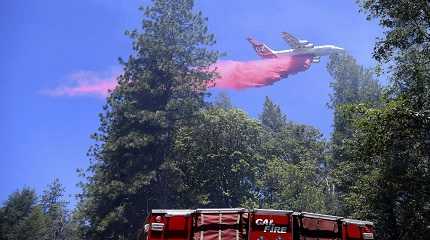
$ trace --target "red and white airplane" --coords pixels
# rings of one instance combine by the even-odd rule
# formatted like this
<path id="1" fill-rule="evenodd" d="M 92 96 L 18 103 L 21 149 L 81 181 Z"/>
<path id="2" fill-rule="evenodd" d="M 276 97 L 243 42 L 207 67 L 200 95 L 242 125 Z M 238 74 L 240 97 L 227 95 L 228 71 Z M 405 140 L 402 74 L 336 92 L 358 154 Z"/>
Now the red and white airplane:
<path id="1" fill-rule="evenodd" d="M 282 34 L 283 39 L 293 48 L 290 49 L 277 51 L 270 48 L 265 44 L 258 41 L 250 37 L 246 39 L 252 44 L 252 45 L 258 55 L 263 58 L 280 58 L 286 56 L 310 56 L 313 63 L 320 63 L 320 57 L 336 53 L 344 52 L 344 49 L 333 45 L 324 45 L 314 46 L 314 44 L 306 40 L 300 40 L 290 34 L 284 31 Z"/>

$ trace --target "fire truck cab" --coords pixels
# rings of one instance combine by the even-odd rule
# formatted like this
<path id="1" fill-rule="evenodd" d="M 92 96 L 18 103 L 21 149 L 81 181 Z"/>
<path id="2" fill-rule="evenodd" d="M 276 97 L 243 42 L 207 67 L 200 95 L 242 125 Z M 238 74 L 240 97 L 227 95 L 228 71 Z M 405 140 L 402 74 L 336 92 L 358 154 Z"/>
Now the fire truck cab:
<path id="1" fill-rule="evenodd" d="M 296 212 L 283 210 L 261 209 L 249 210 L 242 208 L 234 208 L 230 209 L 207 209 L 185 210 L 153 210 L 147 219 L 145 226 L 145 234 L 139 240 L 361 240 L 374 239 L 374 226 L 372 222 L 349 219 L 335 216 L 303 212 Z"/>

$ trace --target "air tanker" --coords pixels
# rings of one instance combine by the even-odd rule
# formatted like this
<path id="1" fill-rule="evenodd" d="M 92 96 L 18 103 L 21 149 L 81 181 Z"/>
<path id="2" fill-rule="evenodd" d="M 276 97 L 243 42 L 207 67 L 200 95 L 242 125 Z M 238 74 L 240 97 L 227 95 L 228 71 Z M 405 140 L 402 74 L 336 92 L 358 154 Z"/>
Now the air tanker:
<path id="1" fill-rule="evenodd" d="M 310 56 L 313 63 L 320 63 L 320 57 L 332 54 L 344 52 L 344 49 L 333 45 L 315 45 L 306 40 L 300 40 L 290 34 L 286 32 L 281 33 L 283 39 L 291 46 L 291 49 L 275 51 L 270 48 L 265 44 L 260 42 L 255 39 L 251 37 L 247 38 L 255 50 L 258 55 L 263 58 L 280 58 L 288 56 Z"/>

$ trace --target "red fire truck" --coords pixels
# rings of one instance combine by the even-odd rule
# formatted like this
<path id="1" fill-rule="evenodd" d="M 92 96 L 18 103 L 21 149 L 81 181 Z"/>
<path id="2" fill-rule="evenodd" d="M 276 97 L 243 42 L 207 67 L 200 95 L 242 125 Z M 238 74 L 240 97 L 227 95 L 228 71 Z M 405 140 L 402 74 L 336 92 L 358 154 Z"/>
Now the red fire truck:
<path id="1" fill-rule="evenodd" d="M 318 214 L 303 212 L 297 212 L 280 210 L 262 209 L 249 210 L 240 208 L 235 209 L 207 209 L 185 210 L 153 210 L 147 219 L 145 226 L 145 233 L 140 240 L 361 240 L 374 239 L 374 226 L 372 222 L 349 219 L 336 216 Z"/>

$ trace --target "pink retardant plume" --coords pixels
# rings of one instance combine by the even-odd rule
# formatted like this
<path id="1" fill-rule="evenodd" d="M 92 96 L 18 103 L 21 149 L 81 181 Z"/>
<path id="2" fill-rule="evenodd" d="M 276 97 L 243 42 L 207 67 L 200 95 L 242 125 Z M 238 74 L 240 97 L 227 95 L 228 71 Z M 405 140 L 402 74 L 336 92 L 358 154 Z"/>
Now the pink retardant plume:
<path id="1" fill-rule="evenodd" d="M 259 87 L 270 85 L 286 77 L 291 74 L 295 74 L 299 72 L 307 70 L 310 66 L 312 61 L 312 56 L 296 56 L 249 61 L 221 61 L 215 64 L 214 67 L 219 75 L 217 79 L 207 87 L 223 88 L 226 89 L 241 89 Z"/>
<path id="2" fill-rule="evenodd" d="M 53 96 L 69 96 L 94 95 L 104 97 L 108 95 L 109 91 L 114 89 L 117 85 L 116 78 L 120 75 L 118 71 L 101 72 L 85 71 L 80 71 L 73 74 L 68 77 L 71 81 L 74 86 L 61 86 L 51 90 L 43 91 L 43 93 Z"/>
<path id="3" fill-rule="evenodd" d="M 248 61 L 220 61 L 213 65 L 209 70 L 216 70 L 218 77 L 213 82 L 208 85 L 209 88 L 213 87 L 227 89 L 240 89 L 260 87 L 270 85 L 292 74 L 307 70 L 310 66 L 312 61 L 312 56 L 296 56 Z M 109 91 L 114 89 L 117 84 L 116 80 L 119 75 L 118 71 L 106 74 L 94 72 L 83 71 L 74 74 L 70 76 L 75 86 L 64 86 L 43 92 L 52 96 L 69 96 L 94 95 L 104 97 L 108 95 Z"/>
<path id="4" fill-rule="evenodd" d="M 102 97 L 107 96 L 107 95 L 111 89 L 112 90 L 116 87 L 117 83 L 113 80 L 111 81 L 107 81 L 88 84 L 81 84 L 77 86 L 73 87 L 66 87 L 58 88 L 47 93 L 50 95 L 55 96 L 69 96 L 90 95 L 97 95 Z"/>

